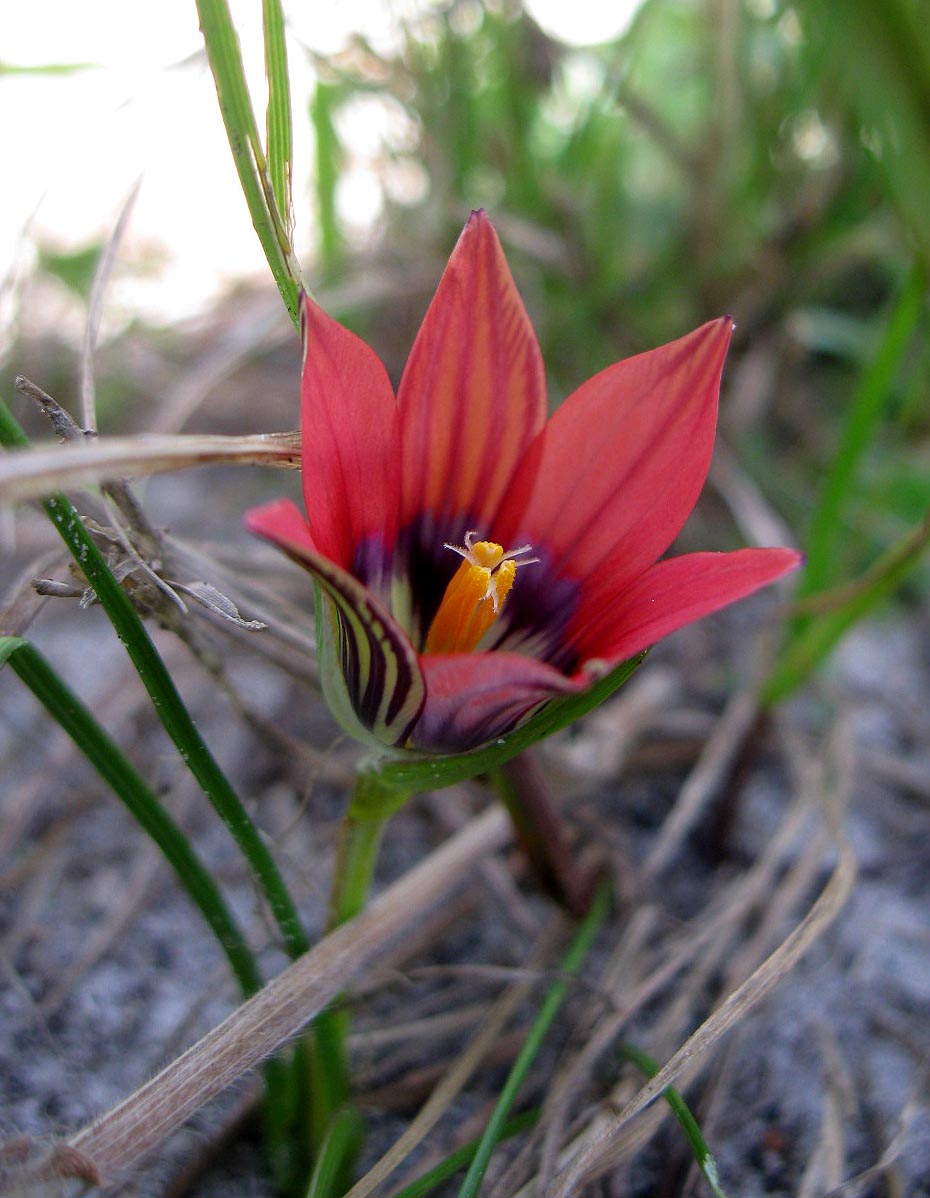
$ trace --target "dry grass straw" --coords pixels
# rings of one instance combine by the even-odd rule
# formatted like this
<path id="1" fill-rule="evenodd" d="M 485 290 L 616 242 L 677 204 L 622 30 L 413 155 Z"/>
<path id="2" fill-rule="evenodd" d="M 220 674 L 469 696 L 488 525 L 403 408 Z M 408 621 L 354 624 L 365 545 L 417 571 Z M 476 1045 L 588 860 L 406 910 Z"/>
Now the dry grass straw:
<path id="1" fill-rule="evenodd" d="M 531 979 L 514 982 L 494 1004 L 481 1023 L 475 1035 L 442 1078 L 402 1135 L 391 1148 L 349 1191 L 345 1198 L 367 1198 L 400 1166 L 436 1125 L 495 1045 L 513 1016 L 530 993 L 536 980 L 535 974 Z M 545 961 L 546 946 L 552 942 L 553 928 L 548 926 L 541 937 L 529 966 L 530 970 L 542 967 Z"/>
<path id="2" fill-rule="evenodd" d="M 97 429 L 96 394 L 94 371 L 94 355 L 96 350 L 106 293 L 118 256 L 122 241 L 132 215 L 142 182 L 141 176 L 130 190 L 104 247 L 96 268 L 88 301 L 88 310 L 81 355 L 80 387 L 82 423 L 85 430 L 95 433 Z"/>
<path id="3" fill-rule="evenodd" d="M 424 915 L 448 898 L 467 878 L 477 861 L 504 845 L 510 833 L 504 813 L 495 809 L 478 818 L 383 893 L 363 914 L 333 932 L 146 1085 L 69 1140 L 69 1146 L 91 1161 L 102 1177 L 118 1174 L 155 1148 L 198 1109 L 262 1061 L 293 1036 L 356 977 L 373 967 Z"/>
<path id="4" fill-rule="evenodd" d="M 751 910 L 767 910 L 773 895 L 771 884 L 813 810 L 819 813 L 839 859 L 825 887 L 804 918 L 772 951 L 769 939 L 775 927 L 770 923 L 763 937 L 756 937 L 756 951 L 768 953 L 743 979 L 728 978 L 734 986 L 700 1027 L 684 1040 L 659 1072 L 631 1098 L 624 1096 L 625 1081 L 610 1098 L 607 1105 L 563 1150 L 558 1174 L 550 1181 L 542 1179 L 538 1189 L 531 1183 L 518 1192 L 523 1196 L 542 1191 L 553 1198 L 568 1198 L 610 1171 L 648 1140 L 666 1114 L 662 1107 L 652 1105 L 668 1085 L 685 1083 L 696 1075 L 706 1054 L 726 1033 L 739 1026 L 749 1014 L 794 967 L 837 916 L 851 893 L 856 874 L 855 860 L 841 829 L 841 817 L 850 789 L 854 756 L 848 730 L 841 725 L 834 733 L 822 764 L 805 754 L 798 781 L 801 789 L 779 836 L 752 872 L 731 886 L 727 899 L 707 923 L 703 919 L 691 934 L 697 950 L 682 947 L 701 983 L 692 991 L 690 977 L 682 978 L 676 991 L 678 1009 L 669 1020 L 658 1020 L 659 1040 L 672 1029 L 661 1024 L 679 1022 L 708 979 L 705 944 L 712 943 L 717 962 L 727 957 L 723 944 L 732 949 L 731 938 L 721 935 L 728 923 L 734 936 Z M 792 900 L 801 889 L 799 878 L 809 883 L 813 859 L 822 860 L 823 845 L 805 851 L 785 876 Z M 747 953 L 737 960 L 740 973 L 750 968 L 750 959 Z"/>
<path id="5" fill-rule="evenodd" d="M 300 442 L 296 432 L 240 435 L 161 434 L 111 437 L 70 443 L 66 445 L 19 450 L 0 455 L 0 503 L 13 503 L 36 499 L 58 490 L 101 482 L 119 476 L 144 476 L 212 463 L 298 467 Z"/>

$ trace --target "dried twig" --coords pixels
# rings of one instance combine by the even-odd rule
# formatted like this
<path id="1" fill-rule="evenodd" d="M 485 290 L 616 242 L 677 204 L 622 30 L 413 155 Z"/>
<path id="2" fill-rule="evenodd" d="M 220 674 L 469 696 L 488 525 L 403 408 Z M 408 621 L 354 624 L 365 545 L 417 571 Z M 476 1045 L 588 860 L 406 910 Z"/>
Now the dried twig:
<path id="1" fill-rule="evenodd" d="M 74 486 L 93 483 L 119 476 L 140 476 L 167 472 L 203 464 L 219 462 L 295 467 L 299 465 L 300 438 L 298 433 L 273 433 L 236 436 L 212 435 L 146 435 L 105 438 L 87 443 L 73 443 L 59 447 L 16 450 L 0 456 L 0 502 L 21 502 Z"/>
<path id="2" fill-rule="evenodd" d="M 125 1169 L 151 1151 L 200 1107 L 279 1048 L 355 978 L 378 961 L 431 910 L 446 899 L 470 873 L 476 862 L 507 843 L 508 823 L 505 814 L 496 807 L 480 817 L 388 889 L 365 912 L 333 932 L 232 1015 L 132 1096 L 71 1138 L 68 1144 L 92 1162 L 103 1177 Z"/>
<path id="3" fill-rule="evenodd" d="M 503 1029 L 532 989 L 533 979 L 513 984 L 493 1006 L 469 1044 L 436 1086 L 416 1116 L 390 1150 L 352 1188 L 345 1198 L 366 1198 L 404 1161 L 435 1125 L 495 1044 Z M 529 968 L 542 966 L 545 943 L 551 942 L 553 931 L 549 927 L 541 939 Z"/>
<path id="4" fill-rule="evenodd" d="M 856 863 L 852 850 L 839 828 L 840 811 L 850 787 L 853 755 L 847 729 L 841 727 L 831 746 L 827 765 L 837 776 L 825 775 L 823 795 L 826 818 L 838 846 L 839 860 L 828 882 L 805 918 L 752 974 L 694 1032 L 663 1067 L 615 1117 L 598 1119 L 576 1145 L 552 1192 L 554 1198 L 567 1198 L 603 1172 L 616 1153 L 619 1138 L 637 1129 L 627 1126 L 659 1097 L 665 1088 L 693 1072 L 701 1056 L 734 1026 L 784 978 L 841 911 L 851 893 L 856 875 Z"/>

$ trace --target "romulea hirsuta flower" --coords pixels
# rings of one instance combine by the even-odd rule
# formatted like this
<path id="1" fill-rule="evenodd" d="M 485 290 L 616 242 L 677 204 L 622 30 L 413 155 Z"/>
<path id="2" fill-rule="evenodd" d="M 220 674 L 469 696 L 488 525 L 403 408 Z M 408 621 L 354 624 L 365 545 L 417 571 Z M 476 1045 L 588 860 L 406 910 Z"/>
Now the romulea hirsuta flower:
<path id="1" fill-rule="evenodd" d="M 290 500 L 277 501 L 247 513 L 247 525 L 307 568 L 316 581 L 321 670 L 325 696 L 343 728 L 369 744 L 422 754 L 465 752 L 507 735 L 554 698 L 586 691 L 604 674 L 672 631 L 751 593 L 797 567 L 801 556 L 790 548 L 762 548 L 661 559 L 697 502 L 711 459 L 722 370 L 733 322 L 724 316 L 667 345 L 609 366 L 581 385 L 547 421 L 545 378 L 539 347 L 490 220 L 479 210 L 467 222 L 420 328 L 395 396 L 384 367 L 371 348 L 303 297 L 302 476 L 305 515 Z"/>

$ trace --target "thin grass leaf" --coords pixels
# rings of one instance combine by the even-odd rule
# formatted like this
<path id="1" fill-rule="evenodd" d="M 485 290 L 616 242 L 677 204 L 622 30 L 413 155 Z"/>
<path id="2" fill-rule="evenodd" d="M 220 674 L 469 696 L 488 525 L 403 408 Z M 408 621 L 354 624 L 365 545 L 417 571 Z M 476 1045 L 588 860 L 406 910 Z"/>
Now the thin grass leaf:
<path id="1" fill-rule="evenodd" d="M 445 1181 L 472 1162 L 481 1140 L 476 1138 L 449 1155 L 415 1180 L 394 1194 L 392 1198 L 425 1198 L 432 1193 Z M 540 1115 L 540 1108 L 532 1108 L 514 1117 L 506 1122 L 501 1130 L 498 1143 L 511 1138 L 534 1126 L 538 1122 Z"/>
<path id="2" fill-rule="evenodd" d="M 698 1166 L 717 1198 L 728 1198 L 720 1184 L 715 1159 L 708 1147 L 696 1120 L 686 1103 L 677 1090 L 670 1086 L 665 1089 L 662 1094 L 679 1123 L 688 1141 Z M 660 1068 L 658 1063 L 636 1046 L 626 1044 L 621 1047 L 621 1053 L 628 1059 L 648 1078 L 654 1077 Z"/>
<path id="3" fill-rule="evenodd" d="M 95 432 L 97 428 L 96 401 L 94 373 L 94 357 L 97 346 L 104 299 L 121 246 L 139 194 L 142 180 L 140 176 L 132 186 L 123 204 L 115 225 L 97 261 L 87 305 L 87 315 L 82 346 L 80 386 L 81 402 L 81 419 L 84 430 Z"/>
<path id="4" fill-rule="evenodd" d="M 8 663 L 74 743 L 156 844 L 212 930 L 247 998 L 261 989 L 262 981 L 256 963 L 243 935 L 211 876 L 192 848 L 186 836 L 167 813 L 142 777 L 81 701 L 59 677 L 39 652 L 26 639 L 0 636 L 0 668 Z"/>
<path id="5" fill-rule="evenodd" d="M 843 534 L 843 514 L 855 486 L 857 471 L 863 456 L 872 442 L 893 395 L 893 384 L 922 312 L 927 283 L 926 271 L 921 264 L 914 264 L 906 278 L 890 313 L 878 348 L 849 405 L 836 452 L 829 468 L 808 537 L 806 569 L 802 577 L 803 594 L 812 594 L 822 589 L 834 580 L 837 551 Z"/>
<path id="6" fill-rule="evenodd" d="M 334 110 L 338 91 L 334 85 L 317 80 L 310 106 L 310 113 L 314 131 L 315 149 L 315 165 L 318 247 L 321 274 L 324 279 L 331 279 L 334 275 L 341 255 L 342 243 L 336 213 L 336 195 L 341 157 L 341 147 L 334 121 Z"/>
<path id="7" fill-rule="evenodd" d="M 355 1108 L 347 1106 L 338 1111 L 331 1121 L 314 1163 L 313 1171 L 306 1192 L 306 1198 L 334 1198 L 338 1194 L 344 1193 L 350 1179 L 347 1175 L 347 1167 L 356 1155 L 364 1133 L 364 1120 Z"/>
<path id="8" fill-rule="evenodd" d="M 63 494 L 57 494 L 44 501 L 44 508 L 96 594 L 131 659 L 163 725 L 187 765 L 248 860 L 265 895 L 291 957 L 300 956 L 309 946 L 297 910 L 269 849 L 196 728 L 169 673 L 130 600 L 116 580 L 73 505 Z M 5 404 L 0 399 L 0 445 L 26 447 L 30 443 Z"/>
<path id="9" fill-rule="evenodd" d="M 7 76 L 66 76 L 91 70 L 100 70 L 100 64 L 87 62 L 79 63 L 59 63 L 32 65 L 22 65 L 0 61 L 0 77 Z"/>
<path id="10" fill-rule="evenodd" d="M 930 541 L 930 511 L 922 521 L 881 557 L 854 586 L 844 587 L 837 606 L 823 614 L 811 618 L 802 631 L 792 640 L 781 654 L 778 664 L 763 688 L 761 698 L 763 704 L 772 705 L 781 701 L 796 689 L 825 659 L 845 633 L 855 624 L 894 593 L 917 563 Z"/>
<path id="11" fill-rule="evenodd" d="M 263 0 L 263 21 L 265 66 L 268 89 L 268 99 L 266 115 L 266 135 L 268 168 L 275 200 L 289 238 L 292 234 L 294 225 L 292 202 L 292 161 L 293 157 L 291 100 L 284 16 L 280 0 Z"/>
<path id="12" fill-rule="evenodd" d="M 300 273 L 275 196 L 248 91 L 238 40 L 226 0 L 197 0 L 197 10 L 223 119 L 234 161 L 253 224 L 278 287 L 295 327 L 299 327 L 298 297 L 301 284 Z"/>
<path id="13" fill-rule="evenodd" d="M 551 986 L 540 1008 L 502 1090 L 479 1144 L 459 1193 L 459 1198 L 476 1198 L 495 1147 L 502 1137 L 509 1112 L 550 1028 L 568 993 L 571 977 L 576 973 L 587 956 L 610 910 L 611 897 L 609 884 L 605 879 L 598 887 L 588 912 L 581 924 L 561 964 L 559 980 Z"/>

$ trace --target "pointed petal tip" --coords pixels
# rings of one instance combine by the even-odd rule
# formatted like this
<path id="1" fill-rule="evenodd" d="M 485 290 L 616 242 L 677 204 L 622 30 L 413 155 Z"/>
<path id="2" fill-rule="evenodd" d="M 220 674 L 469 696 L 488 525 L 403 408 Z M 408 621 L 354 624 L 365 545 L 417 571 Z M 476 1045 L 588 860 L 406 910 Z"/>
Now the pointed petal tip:
<path id="1" fill-rule="evenodd" d="M 465 527 L 488 527 L 508 488 L 521 456 L 544 424 L 547 412 L 545 377 L 540 347 L 494 228 L 484 211 L 476 208 L 465 224 L 427 311 L 404 370 L 397 395 L 401 426 L 401 525 L 408 525 L 425 511 L 452 527 L 461 516 L 470 522 Z"/>
<path id="2" fill-rule="evenodd" d="M 737 327 L 737 323 L 732 315 L 726 313 L 707 322 L 695 331 L 699 333 L 704 332 L 715 338 L 719 338 L 728 346 Z"/>
<path id="3" fill-rule="evenodd" d="M 797 569 L 803 567 L 806 562 L 806 555 L 796 549 L 783 547 L 761 547 L 736 552 L 757 554 L 766 579 L 759 585 L 767 585 L 778 580 Z"/>
<path id="4" fill-rule="evenodd" d="M 611 598 L 602 593 L 595 610 L 579 611 L 576 625 L 575 642 L 580 661 L 615 664 L 652 645 L 669 634 L 781 580 L 803 563 L 803 555 L 794 549 L 777 547 L 690 554 L 666 559 L 648 568 L 634 583 Z"/>
<path id="5" fill-rule="evenodd" d="M 292 535 L 295 530 L 303 531 L 309 537 L 307 523 L 299 509 L 290 499 L 277 499 L 246 511 L 243 516 L 243 524 L 250 533 L 275 541 L 281 536 Z"/>

